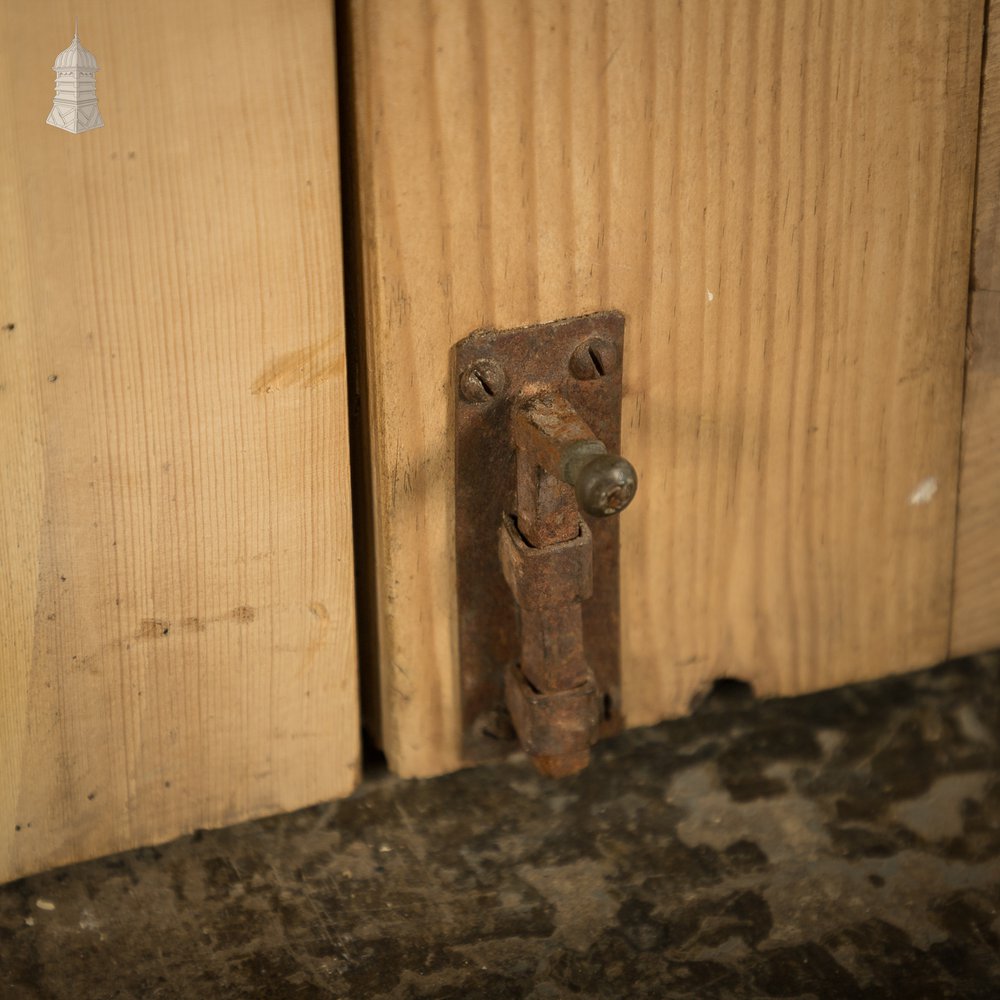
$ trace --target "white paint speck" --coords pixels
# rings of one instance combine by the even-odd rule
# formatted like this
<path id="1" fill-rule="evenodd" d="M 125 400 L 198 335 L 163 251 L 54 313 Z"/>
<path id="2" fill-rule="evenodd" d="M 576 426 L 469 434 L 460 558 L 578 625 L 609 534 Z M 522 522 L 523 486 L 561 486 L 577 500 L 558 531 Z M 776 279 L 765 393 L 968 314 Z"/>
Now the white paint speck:
<path id="1" fill-rule="evenodd" d="M 930 503 L 938 491 L 938 480 L 934 477 L 927 477 L 919 482 L 909 496 L 909 504 L 914 506 L 917 505 L 924 505 Z"/>
<path id="2" fill-rule="evenodd" d="M 85 908 L 82 912 L 79 922 L 80 929 L 85 930 L 99 930 L 100 925 L 90 910 Z"/>
<path id="3" fill-rule="evenodd" d="M 47 899 L 39 898 L 36 901 L 37 908 L 47 911 L 53 911 L 56 907 L 55 903 Z"/>
<path id="4" fill-rule="evenodd" d="M 706 301 L 710 303 L 714 300 L 715 294 L 710 290 L 706 289 Z"/>
<path id="5" fill-rule="evenodd" d="M 392 847 L 388 845 L 381 845 L 378 849 L 380 853 L 388 853 L 392 851 Z"/>
<path id="6" fill-rule="evenodd" d="M 31 916 L 25 917 L 25 924 L 30 927 L 33 927 L 35 924 L 35 919 Z"/>

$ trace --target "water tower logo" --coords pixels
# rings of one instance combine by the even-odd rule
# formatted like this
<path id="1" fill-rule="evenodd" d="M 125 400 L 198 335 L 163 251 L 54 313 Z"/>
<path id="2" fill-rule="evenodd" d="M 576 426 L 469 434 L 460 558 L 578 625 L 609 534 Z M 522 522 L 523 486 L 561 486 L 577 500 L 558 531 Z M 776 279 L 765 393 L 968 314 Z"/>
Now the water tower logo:
<path id="1" fill-rule="evenodd" d="M 77 30 L 69 47 L 57 56 L 53 68 L 56 74 L 54 103 L 47 119 L 48 124 L 75 133 L 102 127 L 104 123 L 97 106 L 96 85 L 95 75 L 98 69 L 96 57 L 80 44 Z"/>

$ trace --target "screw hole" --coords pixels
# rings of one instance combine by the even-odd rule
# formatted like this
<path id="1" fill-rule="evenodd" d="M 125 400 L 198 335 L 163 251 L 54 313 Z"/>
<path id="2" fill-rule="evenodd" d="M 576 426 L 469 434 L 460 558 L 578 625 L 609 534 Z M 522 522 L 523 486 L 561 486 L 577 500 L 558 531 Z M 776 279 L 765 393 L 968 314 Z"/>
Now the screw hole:
<path id="1" fill-rule="evenodd" d="M 605 721 L 609 721 L 612 717 L 613 701 L 611 695 L 607 693 L 605 693 L 602 700 L 603 710 L 603 717 Z"/>

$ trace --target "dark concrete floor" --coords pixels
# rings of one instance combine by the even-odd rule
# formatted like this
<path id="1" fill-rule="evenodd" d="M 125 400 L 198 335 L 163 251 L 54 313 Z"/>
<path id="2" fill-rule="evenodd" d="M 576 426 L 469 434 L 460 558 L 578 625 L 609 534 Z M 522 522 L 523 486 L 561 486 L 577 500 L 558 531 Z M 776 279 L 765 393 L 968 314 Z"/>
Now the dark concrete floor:
<path id="1" fill-rule="evenodd" d="M 374 780 L 349 800 L 29 878 L 0 889 L 0 997 L 5 998 L 438 998 L 741 998 L 745 997 L 1000 998 L 1000 665 L 984 657 L 905 677 L 793 700 L 758 703 L 722 692 L 690 718 L 627 734 L 601 747 L 589 772 L 556 785 L 538 778 L 523 760 L 421 782 Z"/>

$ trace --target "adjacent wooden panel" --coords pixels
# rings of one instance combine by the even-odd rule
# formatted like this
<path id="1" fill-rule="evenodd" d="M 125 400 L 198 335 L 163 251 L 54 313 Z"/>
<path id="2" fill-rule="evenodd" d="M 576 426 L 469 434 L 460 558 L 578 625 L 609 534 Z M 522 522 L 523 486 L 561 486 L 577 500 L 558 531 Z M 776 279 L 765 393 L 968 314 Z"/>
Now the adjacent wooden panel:
<path id="1" fill-rule="evenodd" d="M 995 2 L 990 8 L 983 72 L 974 226 L 973 257 L 958 515 L 951 650 L 955 656 L 1000 646 L 1000 19 Z"/>
<path id="2" fill-rule="evenodd" d="M 933 662 L 947 655 L 982 9 L 980 0 L 950 3 L 642 2 L 357 1 L 351 6 L 371 419 L 381 633 L 383 739 L 391 764 L 404 774 L 428 774 L 459 764 L 449 347 L 477 326 L 511 327 L 614 306 L 628 316 L 623 449 L 641 473 L 640 497 L 622 519 L 624 711 L 633 724 L 681 712 L 720 674 L 745 678 L 763 695 L 803 691 Z"/>
<path id="3" fill-rule="evenodd" d="M 0 311 L 0 526 L 0 879 L 346 793 L 358 778 L 358 738 L 332 14 L 327 0 L 210 0 L 11 3 L 0 4 Z M 99 59 L 98 94 L 106 128 L 76 136 L 44 124 L 53 94 L 52 60 L 72 38 L 73 13 L 79 13 L 81 40 Z"/>

